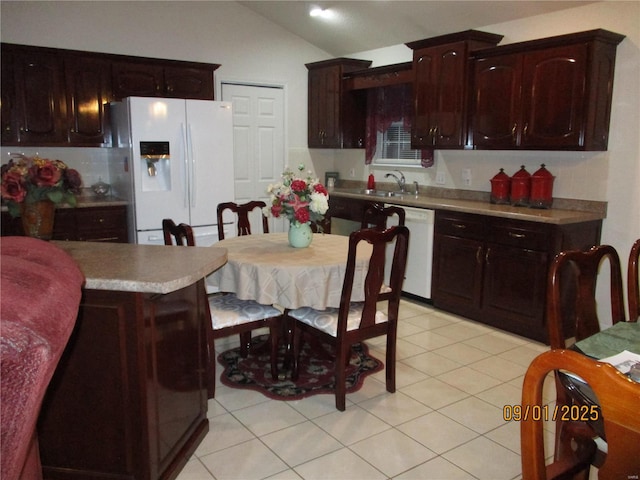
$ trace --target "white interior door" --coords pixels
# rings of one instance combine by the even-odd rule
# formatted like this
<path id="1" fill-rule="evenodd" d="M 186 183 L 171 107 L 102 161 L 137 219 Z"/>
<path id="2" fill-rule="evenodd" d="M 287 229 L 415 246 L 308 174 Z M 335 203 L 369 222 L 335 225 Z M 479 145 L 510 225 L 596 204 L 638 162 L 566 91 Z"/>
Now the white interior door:
<path id="1" fill-rule="evenodd" d="M 235 201 L 240 204 L 252 200 L 263 200 L 269 205 L 268 186 L 281 180 L 281 176 L 285 163 L 284 132 L 284 88 L 228 83 L 222 83 L 222 100 L 232 103 L 233 120 Z M 270 219 L 270 232 L 284 231 L 284 221 Z M 257 213 L 251 220 L 252 226 L 260 221 Z"/>

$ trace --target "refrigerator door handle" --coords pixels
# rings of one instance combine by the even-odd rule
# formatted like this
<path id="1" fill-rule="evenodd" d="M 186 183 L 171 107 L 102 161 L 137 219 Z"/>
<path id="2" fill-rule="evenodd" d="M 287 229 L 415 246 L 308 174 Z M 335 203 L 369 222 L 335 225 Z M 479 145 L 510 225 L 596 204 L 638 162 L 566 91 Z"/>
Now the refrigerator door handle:
<path id="1" fill-rule="evenodd" d="M 196 168 L 197 164 L 193 148 L 193 135 L 191 125 L 189 122 L 188 127 L 188 137 L 189 156 L 191 160 L 190 181 L 190 187 L 191 207 L 196 208 Z"/>
<path id="2" fill-rule="evenodd" d="M 188 152 L 187 147 L 188 143 L 187 141 L 185 127 L 184 123 L 181 123 L 181 128 L 183 148 L 184 178 L 184 191 L 183 202 L 184 208 L 188 208 L 189 205 L 188 200 L 189 191 L 188 180 L 188 174 L 189 170 L 188 159 Z"/>

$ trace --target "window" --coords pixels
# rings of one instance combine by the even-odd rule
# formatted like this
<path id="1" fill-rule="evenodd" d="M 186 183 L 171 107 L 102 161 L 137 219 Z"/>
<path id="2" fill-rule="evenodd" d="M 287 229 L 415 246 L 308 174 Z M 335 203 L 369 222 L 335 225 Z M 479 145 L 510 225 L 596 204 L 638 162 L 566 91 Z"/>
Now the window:
<path id="1" fill-rule="evenodd" d="M 411 135 L 409 122 L 402 120 L 392 122 L 387 129 L 377 132 L 377 145 L 381 148 L 377 148 L 373 161 L 374 164 L 381 165 L 391 165 L 420 166 L 421 162 L 421 151 L 411 149 Z"/>

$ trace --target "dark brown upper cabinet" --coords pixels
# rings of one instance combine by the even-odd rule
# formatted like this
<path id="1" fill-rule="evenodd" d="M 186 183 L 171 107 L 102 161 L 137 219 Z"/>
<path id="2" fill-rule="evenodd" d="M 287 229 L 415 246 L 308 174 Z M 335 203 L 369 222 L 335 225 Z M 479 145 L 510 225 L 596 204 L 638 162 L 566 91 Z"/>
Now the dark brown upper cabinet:
<path id="1" fill-rule="evenodd" d="M 414 82 L 413 86 L 415 110 L 412 125 L 411 144 L 413 148 L 464 148 L 466 141 L 466 118 L 469 79 L 468 70 L 468 58 L 471 50 L 495 46 L 504 37 L 494 34 L 471 30 L 463 32 L 436 37 L 405 44 L 413 50 L 413 64 Z"/>
<path id="2" fill-rule="evenodd" d="M 2 101 L 0 110 L 3 145 L 101 147 L 110 145 L 108 103 L 129 96 L 145 96 L 202 99 L 214 100 L 214 72 L 220 65 L 87 52 L 2 43 Z"/>
<path id="3" fill-rule="evenodd" d="M 78 146 L 109 146 L 109 125 L 106 106 L 111 99 L 110 76 L 110 64 L 107 60 L 88 56 L 67 56 L 64 60 L 68 124 L 68 140 L 70 144 Z"/>
<path id="4" fill-rule="evenodd" d="M 589 31 L 492 48 L 476 52 L 472 55 L 473 73 L 473 86 L 470 107 L 469 142 L 479 149 L 580 150 L 607 150 L 616 47 L 625 36 L 602 30 Z"/>
<path id="5" fill-rule="evenodd" d="M 364 148 L 366 109 L 365 97 L 362 92 L 348 91 L 343 83 L 343 77 L 346 73 L 367 68 L 371 63 L 370 61 L 342 58 L 306 64 L 308 71 L 308 148 Z"/>
<path id="6" fill-rule="evenodd" d="M 114 61 L 112 65 L 112 77 L 114 97 L 116 101 L 129 96 L 160 97 L 214 100 L 214 72 L 220 65 L 189 62 L 178 62 L 150 59 L 141 59 L 131 58 L 130 60 Z"/>
<path id="7" fill-rule="evenodd" d="M 2 145 L 15 144 L 35 145 L 48 143 L 54 145 L 66 142 L 67 137 L 66 120 L 66 100 L 64 82 L 63 60 L 59 56 L 39 50 L 5 49 L 3 44 L 2 53 Z"/>

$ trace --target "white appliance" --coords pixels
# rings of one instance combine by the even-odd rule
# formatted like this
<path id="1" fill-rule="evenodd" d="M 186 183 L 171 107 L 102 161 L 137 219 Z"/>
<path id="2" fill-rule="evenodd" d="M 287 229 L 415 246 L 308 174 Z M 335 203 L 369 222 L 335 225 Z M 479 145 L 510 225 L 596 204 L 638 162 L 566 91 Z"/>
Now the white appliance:
<path id="1" fill-rule="evenodd" d="M 401 206 L 405 211 L 405 224 L 410 232 L 408 252 L 408 258 L 402 291 L 429 300 L 431 299 L 431 286 L 435 214 L 434 210 Z M 394 215 L 388 219 L 388 226 L 397 225 L 399 219 Z M 392 254 L 387 254 L 386 258 L 387 264 L 386 271 L 390 271 L 390 264 L 392 260 Z"/>
<path id="2" fill-rule="evenodd" d="M 114 194 L 128 199 L 133 208 L 129 209 L 129 234 L 131 243 L 163 245 L 162 219 L 170 218 L 177 224 L 183 222 L 193 226 L 197 246 L 208 246 L 218 241 L 216 210 L 217 203 L 234 200 L 233 141 L 232 111 L 230 102 L 157 98 L 130 97 L 111 105 L 110 111 L 114 142 L 114 157 L 110 162 L 110 179 Z M 225 236 L 236 235 L 230 224 L 225 230 Z"/>

